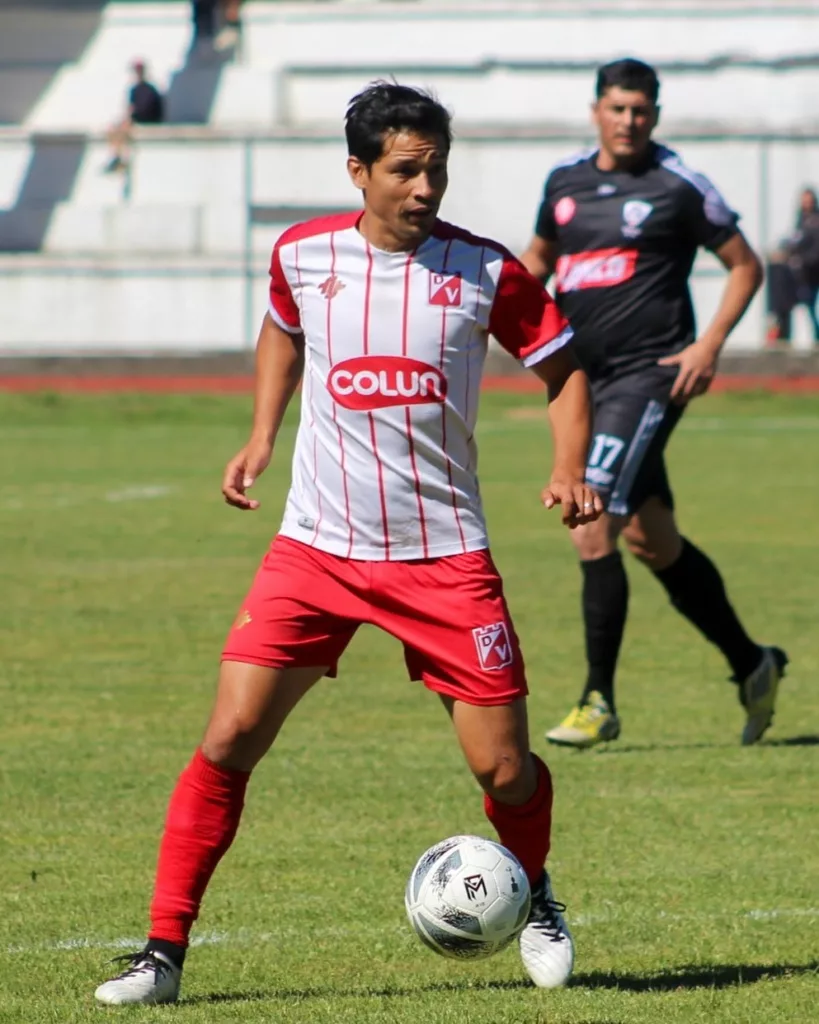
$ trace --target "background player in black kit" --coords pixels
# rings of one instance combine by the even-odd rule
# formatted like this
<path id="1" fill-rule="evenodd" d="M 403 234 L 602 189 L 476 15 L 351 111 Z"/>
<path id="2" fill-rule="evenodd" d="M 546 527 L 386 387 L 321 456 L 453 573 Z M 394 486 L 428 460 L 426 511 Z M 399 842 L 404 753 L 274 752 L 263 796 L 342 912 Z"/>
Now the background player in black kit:
<path id="1" fill-rule="evenodd" d="M 629 58 L 600 68 L 593 111 L 600 145 L 558 164 L 548 177 L 533 239 L 522 260 L 534 275 L 544 280 L 554 274 L 559 305 L 574 327 L 577 353 L 592 382 L 595 413 L 594 435 L 586 475 L 605 500 L 607 511 L 597 522 L 580 527 L 571 534 L 581 561 L 588 676 L 579 703 L 546 738 L 555 743 L 585 748 L 617 737 L 621 731 L 614 700 L 614 675 L 627 615 L 628 582 L 617 544 L 621 535 L 631 553 L 654 573 L 675 606 L 727 659 L 746 714 L 742 744 L 756 743 L 771 723 L 777 690 L 788 659 L 779 648 L 760 646 L 749 637 L 730 604 L 719 571 L 708 557 L 678 532 L 662 451 L 688 400 L 705 392 L 714 376 L 721 348 L 762 282 L 761 263 L 737 227 L 738 218 L 707 178 L 687 168 L 675 153 L 650 139 L 658 120 L 659 81 L 653 67 Z M 721 303 L 711 323 L 697 336 L 687 281 L 699 246 L 711 249 L 729 272 Z"/>

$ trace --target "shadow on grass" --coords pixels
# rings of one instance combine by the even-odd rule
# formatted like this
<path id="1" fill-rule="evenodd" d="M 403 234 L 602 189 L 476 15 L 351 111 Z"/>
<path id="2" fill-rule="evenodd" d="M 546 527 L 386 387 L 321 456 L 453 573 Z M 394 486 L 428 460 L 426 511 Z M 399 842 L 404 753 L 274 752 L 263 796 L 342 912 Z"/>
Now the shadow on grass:
<path id="1" fill-rule="evenodd" d="M 629 754 L 656 753 L 689 750 L 708 750 L 727 749 L 737 746 L 736 742 L 722 743 L 691 742 L 693 743 L 674 743 L 630 744 L 613 746 L 609 744 L 593 751 L 592 756 L 611 756 Z M 579 751 L 579 753 L 587 753 L 587 751 Z"/>
<path id="2" fill-rule="evenodd" d="M 765 746 L 783 747 L 802 746 L 815 746 L 819 745 L 819 735 L 815 734 L 806 734 L 790 737 L 762 741 Z"/>
<path id="3" fill-rule="evenodd" d="M 708 988 L 718 989 L 757 982 L 761 980 L 810 974 L 819 971 L 819 960 L 803 964 L 691 966 L 687 965 L 653 974 L 623 974 L 596 972 L 575 975 L 571 986 L 595 989 L 617 989 L 636 992 L 649 991 L 669 991 Z"/>
<path id="4" fill-rule="evenodd" d="M 573 976 L 571 988 L 609 989 L 633 992 L 657 992 L 708 988 L 719 989 L 757 982 L 766 979 L 797 976 L 819 972 L 819 960 L 803 964 L 722 965 L 709 967 L 685 965 L 675 969 L 646 974 L 622 974 L 598 972 L 580 973 Z M 185 1005 L 273 1001 L 301 1001 L 313 999 L 382 998 L 404 998 L 432 992 L 447 993 L 464 993 L 470 991 L 507 991 L 534 988 L 528 980 L 515 980 L 436 983 L 411 987 L 343 989 L 335 989 L 331 987 L 215 993 L 183 999 Z"/>
<path id="5" fill-rule="evenodd" d="M 630 754 L 651 753 L 701 749 L 706 750 L 726 749 L 738 746 L 737 742 L 723 743 L 693 743 L 645 744 L 607 745 L 594 751 L 594 756 L 609 756 Z M 770 747 L 800 747 L 819 746 L 819 734 L 805 734 L 768 740 L 763 739 L 759 745 Z M 577 753 L 587 753 L 587 751 L 578 751 Z"/>

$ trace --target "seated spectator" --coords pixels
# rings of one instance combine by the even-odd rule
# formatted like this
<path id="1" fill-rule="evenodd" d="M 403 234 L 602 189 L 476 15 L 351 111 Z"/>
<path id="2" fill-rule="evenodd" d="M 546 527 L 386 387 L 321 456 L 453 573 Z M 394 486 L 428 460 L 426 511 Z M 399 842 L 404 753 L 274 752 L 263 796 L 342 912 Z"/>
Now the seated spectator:
<path id="1" fill-rule="evenodd" d="M 160 92 L 146 79 L 146 67 L 143 61 L 135 61 L 132 68 L 136 81 L 129 91 L 127 111 L 121 121 L 109 131 L 108 139 L 113 154 L 105 169 L 106 174 L 127 168 L 129 162 L 133 125 L 158 124 L 164 120 L 164 100 Z"/>

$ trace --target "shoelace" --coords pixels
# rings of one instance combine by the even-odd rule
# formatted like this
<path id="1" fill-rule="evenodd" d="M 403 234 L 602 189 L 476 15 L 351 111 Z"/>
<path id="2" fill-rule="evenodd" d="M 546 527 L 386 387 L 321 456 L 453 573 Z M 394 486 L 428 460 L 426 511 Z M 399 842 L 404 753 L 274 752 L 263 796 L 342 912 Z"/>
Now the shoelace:
<path id="1" fill-rule="evenodd" d="M 537 897 L 533 900 L 529 923 L 533 927 L 546 933 L 553 942 L 563 941 L 558 917 L 566 911 L 566 905 L 553 900 L 546 900 L 541 897 Z"/>
<path id="2" fill-rule="evenodd" d="M 155 980 L 159 981 L 172 971 L 171 965 L 164 960 L 158 957 L 150 949 L 131 954 L 126 954 L 113 958 L 110 963 L 129 962 L 132 966 L 121 973 L 118 977 L 122 978 L 139 975 L 148 971 L 154 971 Z"/>

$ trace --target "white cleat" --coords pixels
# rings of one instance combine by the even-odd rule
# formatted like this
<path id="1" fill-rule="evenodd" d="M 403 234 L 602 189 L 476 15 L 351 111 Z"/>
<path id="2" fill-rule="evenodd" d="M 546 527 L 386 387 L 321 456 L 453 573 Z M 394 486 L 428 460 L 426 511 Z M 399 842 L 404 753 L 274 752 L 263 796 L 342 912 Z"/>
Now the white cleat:
<path id="1" fill-rule="evenodd" d="M 742 745 L 752 745 L 761 738 L 772 722 L 779 683 L 785 674 L 788 658 L 783 651 L 775 647 L 764 647 L 762 660 L 755 670 L 739 684 L 741 701 L 746 710 L 747 718 L 742 734 Z"/>
<path id="2" fill-rule="evenodd" d="M 563 916 L 565 905 L 555 902 L 548 874 L 544 872 L 542 884 L 533 887 L 529 920 L 520 937 L 520 950 L 523 963 L 531 979 L 538 988 L 557 988 L 565 985 L 572 973 L 574 962 L 574 947 L 572 938 Z"/>
<path id="3" fill-rule="evenodd" d="M 181 979 L 181 970 L 160 952 L 143 950 L 137 953 L 115 958 L 115 960 L 127 961 L 130 965 L 120 974 L 96 988 L 95 997 L 99 1003 L 110 1005 L 140 1004 L 145 1005 L 172 1003 L 178 999 Z"/>

